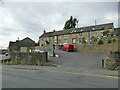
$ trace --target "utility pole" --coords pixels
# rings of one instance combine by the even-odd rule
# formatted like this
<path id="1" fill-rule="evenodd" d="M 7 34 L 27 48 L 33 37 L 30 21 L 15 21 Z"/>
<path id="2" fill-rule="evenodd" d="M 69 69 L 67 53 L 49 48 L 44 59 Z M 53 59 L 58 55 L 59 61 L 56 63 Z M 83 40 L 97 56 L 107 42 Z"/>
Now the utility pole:
<path id="1" fill-rule="evenodd" d="M 97 21 L 95 19 L 95 31 L 96 29 Z"/>
<path id="2" fill-rule="evenodd" d="M 95 27 L 97 25 L 97 21 L 95 19 Z"/>
<path id="3" fill-rule="evenodd" d="M 97 30 L 96 25 L 97 27 L 97 20 L 95 20 L 95 32 Z"/>

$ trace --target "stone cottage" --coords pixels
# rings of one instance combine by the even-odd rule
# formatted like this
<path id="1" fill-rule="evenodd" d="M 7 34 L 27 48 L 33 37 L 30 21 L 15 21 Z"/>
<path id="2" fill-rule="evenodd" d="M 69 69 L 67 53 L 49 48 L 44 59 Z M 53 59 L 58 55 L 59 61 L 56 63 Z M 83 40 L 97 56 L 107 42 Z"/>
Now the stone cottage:
<path id="1" fill-rule="evenodd" d="M 48 32 L 44 31 L 44 32 L 39 38 L 39 45 L 40 47 L 44 47 L 48 44 L 55 44 L 56 46 L 59 45 L 70 44 L 74 44 L 74 46 L 80 45 L 81 44 L 83 39 L 85 39 L 85 42 L 88 44 L 94 43 L 91 41 L 95 41 L 92 39 L 96 38 L 105 37 L 112 36 L 112 35 L 114 31 L 114 27 L 113 23 L 107 23 L 105 24 L 95 25 L 83 27 L 70 29 L 65 30 L 61 30 L 57 31 L 53 30 L 52 32 Z"/>
<path id="2" fill-rule="evenodd" d="M 10 54 L 12 52 L 30 52 L 34 51 L 36 45 L 35 41 L 34 41 L 28 37 L 25 38 L 21 40 L 16 40 L 15 42 L 11 41 L 9 43 L 9 50 Z"/>

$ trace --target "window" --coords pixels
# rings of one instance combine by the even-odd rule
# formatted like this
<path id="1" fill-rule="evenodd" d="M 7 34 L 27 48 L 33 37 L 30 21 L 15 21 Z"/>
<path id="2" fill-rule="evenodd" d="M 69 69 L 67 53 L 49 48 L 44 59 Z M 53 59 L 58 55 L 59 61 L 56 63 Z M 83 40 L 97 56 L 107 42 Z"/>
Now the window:
<path id="1" fill-rule="evenodd" d="M 58 42 L 59 45 L 61 45 L 61 39 L 59 39 Z"/>
<path id="2" fill-rule="evenodd" d="M 95 30 L 95 28 L 92 28 L 92 30 Z"/>
<path id="3" fill-rule="evenodd" d="M 94 34 L 94 31 L 89 32 L 92 34 Z"/>
<path id="4" fill-rule="evenodd" d="M 82 43 L 82 38 L 79 38 L 79 43 Z"/>
<path id="5" fill-rule="evenodd" d="M 93 44 L 94 44 L 94 36 L 92 37 L 90 37 L 90 43 Z"/>
<path id="6" fill-rule="evenodd" d="M 54 36 L 54 39 L 57 39 L 57 36 Z"/>
<path id="7" fill-rule="evenodd" d="M 80 30 L 83 31 L 83 29 Z"/>
<path id="8" fill-rule="evenodd" d="M 67 44 L 67 40 L 65 38 L 64 43 L 65 44 Z"/>
<path id="9" fill-rule="evenodd" d="M 27 52 L 27 47 L 21 47 L 20 50 L 20 52 Z"/>
<path id="10" fill-rule="evenodd" d="M 82 33 L 82 32 L 80 32 L 79 34 L 81 37 Z"/>
<path id="11" fill-rule="evenodd" d="M 68 38 L 68 35 L 64 35 L 64 38 Z"/>
<path id="12" fill-rule="evenodd" d="M 77 42 L 76 38 L 73 38 L 72 41 L 73 45 L 74 44 Z"/>

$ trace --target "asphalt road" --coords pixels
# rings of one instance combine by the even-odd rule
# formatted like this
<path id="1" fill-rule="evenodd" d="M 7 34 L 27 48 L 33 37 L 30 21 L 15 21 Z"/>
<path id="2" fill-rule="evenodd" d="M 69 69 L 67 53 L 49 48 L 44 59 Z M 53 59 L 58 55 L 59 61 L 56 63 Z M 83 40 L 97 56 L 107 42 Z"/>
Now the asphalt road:
<path id="1" fill-rule="evenodd" d="M 104 54 L 94 54 L 90 53 L 92 54 L 88 53 L 85 53 L 71 52 L 60 51 L 62 50 L 58 51 L 54 51 L 59 55 L 60 55 L 60 58 L 52 58 L 48 59 L 51 60 L 49 61 L 57 65 L 60 65 L 62 67 L 74 67 L 87 68 L 92 69 L 97 68 L 98 69 L 99 68 L 100 70 L 101 66 L 101 63 L 102 59 L 104 56 Z"/>
<path id="2" fill-rule="evenodd" d="M 20 66 L 16 66 L 17 68 L 13 68 L 14 66 L 2 66 L 2 73 L 0 73 L 0 76 L 2 76 L 2 88 L 118 88 L 118 79 L 105 76 L 93 75 L 95 74 L 91 75 L 85 73 L 86 71 L 90 72 L 94 69 L 100 69 L 101 67 L 101 60 L 103 56 L 102 54 L 92 54 L 82 53 L 72 52 L 56 51 L 60 56 L 60 58 L 50 58 L 50 62 L 62 66 L 60 67 L 54 67 L 56 68 L 50 67 L 46 67 L 28 66 Z M 35 69 L 25 69 L 29 67 L 33 68 L 37 68 Z M 21 67 L 19 68 L 17 67 Z M 40 69 L 37 69 L 38 68 Z M 85 68 L 87 69 L 84 69 Z"/>
<path id="3" fill-rule="evenodd" d="M 118 86 L 118 79 L 112 78 L 102 77 L 85 75 L 72 73 L 66 73 L 64 70 L 63 73 L 57 72 L 53 72 L 42 70 L 35 70 L 19 69 L 15 69 L 8 67 L 10 68 L 3 67 L 2 72 L 2 88 L 117 88 Z"/>

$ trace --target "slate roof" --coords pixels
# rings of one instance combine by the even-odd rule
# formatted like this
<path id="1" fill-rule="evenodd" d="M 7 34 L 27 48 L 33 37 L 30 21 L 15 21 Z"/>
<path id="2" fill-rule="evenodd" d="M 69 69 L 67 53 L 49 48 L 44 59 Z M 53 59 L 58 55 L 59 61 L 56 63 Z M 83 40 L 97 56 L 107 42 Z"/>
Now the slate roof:
<path id="1" fill-rule="evenodd" d="M 18 39 L 16 42 L 10 41 L 9 43 L 9 47 L 12 46 L 27 46 L 25 47 L 31 46 L 35 46 L 36 44 L 33 40 L 28 37 L 26 38 L 25 38 L 21 40 L 18 41 Z M 26 41 L 23 41 L 27 39 L 31 41 L 29 42 L 24 42 Z"/>
<path id="2" fill-rule="evenodd" d="M 102 24 L 98 25 L 94 26 L 96 25 L 89 26 L 78 28 L 76 28 L 76 32 L 88 32 L 98 30 L 100 30 L 109 29 L 107 28 L 112 29 L 114 27 L 113 24 L 114 23 L 109 23 L 105 24 Z"/>
<path id="3" fill-rule="evenodd" d="M 48 32 L 43 34 L 39 37 L 47 37 L 52 36 L 52 33 L 54 32 Z"/>
<path id="4" fill-rule="evenodd" d="M 78 28 L 74 29 L 62 30 L 57 31 L 53 32 L 55 31 L 51 32 L 47 32 L 42 34 L 39 38 L 43 37 L 47 37 L 61 35 L 70 34 L 74 33 L 87 32 L 98 30 L 102 30 L 110 28 L 109 29 L 115 28 L 114 27 L 113 23 L 105 23 L 107 24 L 103 24 L 97 25 L 95 27 L 95 25 L 83 27 Z"/>
<path id="5" fill-rule="evenodd" d="M 48 32 L 43 34 L 38 38 L 44 37 L 48 37 L 52 36 L 61 35 L 70 34 L 72 30 L 73 29 L 68 29 L 70 30 L 61 30 L 53 32 Z"/>

